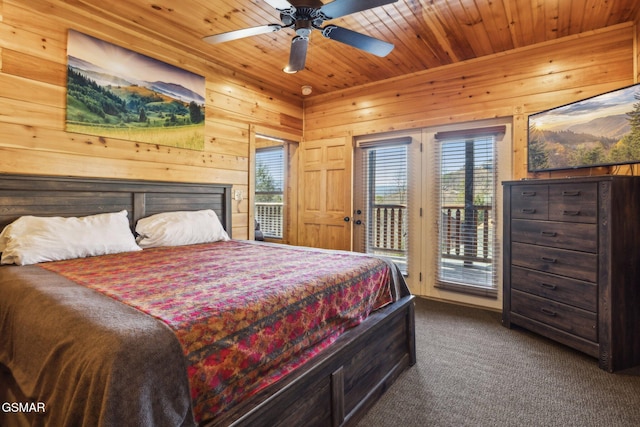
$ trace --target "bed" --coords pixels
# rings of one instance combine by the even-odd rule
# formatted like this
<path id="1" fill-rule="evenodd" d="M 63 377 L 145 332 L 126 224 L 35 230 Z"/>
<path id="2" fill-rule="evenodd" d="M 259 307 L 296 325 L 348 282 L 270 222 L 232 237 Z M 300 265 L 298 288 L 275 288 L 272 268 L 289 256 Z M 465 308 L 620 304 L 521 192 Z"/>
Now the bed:
<path id="1" fill-rule="evenodd" d="M 0 414 L 0 425 L 45 425 L 52 416 L 59 423 L 92 425 L 94 415 L 102 425 L 130 425 L 273 426 L 280 425 L 331 426 L 354 425 L 403 371 L 415 364 L 413 299 L 396 267 L 364 255 L 231 239 L 209 244 L 187 245 L 170 249 L 159 247 L 127 253 L 32 265 L 0 267 L 0 325 L 21 324 L 12 334 L 2 331 L 0 370 L 0 402 L 5 405 Z M 231 368 L 242 373 L 233 385 L 209 390 L 208 400 L 202 398 L 193 378 L 204 378 L 214 360 L 221 361 L 219 353 L 212 354 L 197 370 L 192 354 L 207 346 L 207 335 L 193 335 L 193 328 L 181 335 L 157 314 L 166 304 L 150 303 L 146 292 L 133 306 L 101 288 L 105 280 L 117 281 L 115 272 L 97 280 L 100 271 L 126 271 L 127 282 L 148 283 L 142 267 L 164 259 L 179 260 L 173 267 L 151 269 L 174 275 L 185 274 L 177 267 L 196 260 L 203 273 L 247 270 L 252 284 L 261 273 L 267 280 L 259 288 L 270 289 L 277 282 L 288 283 L 288 277 L 306 276 L 312 270 L 326 270 L 327 276 L 351 284 L 356 276 L 384 282 L 386 287 L 367 292 L 367 309 L 326 336 L 318 337 L 313 348 L 300 339 L 269 346 L 270 351 L 279 352 L 287 363 L 258 371 L 249 358 L 230 356 L 224 362 L 239 361 Z M 131 231 L 142 219 L 167 212 L 213 210 L 231 238 L 231 186 L 223 185 L 15 175 L 0 175 L 0 230 L 24 215 L 76 217 L 126 210 Z M 285 325 L 308 325 L 311 320 L 302 318 L 299 312 L 313 312 L 329 300 L 317 300 L 303 310 L 289 313 Z M 292 261 L 296 258 L 307 264 L 302 273 L 281 266 L 277 277 L 266 269 L 278 259 Z M 169 320 L 200 315 L 204 311 L 175 304 Z M 221 318 L 225 324 L 248 323 L 249 314 L 225 312 L 211 317 Z M 262 346 L 256 337 L 267 332 L 235 339 L 251 349 Z M 358 266 L 354 274 L 330 270 L 341 263 Z M 339 285 L 324 278 L 312 278 L 332 290 Z M 314 327 L 304 327 L 304 335 L 312 343 Z M 250 390 L 239 397 L 219 390 Z M 14 360 L 27 351 L 29 362 L 17 364 Z M 235 264 L 242 259 L 263 259 L 261 263 Z M 127 331 L 115 340 L 111 326 Z M 272 318 L 274 314 L 254 314 L 254 318 Z M 20 313 L 16 319 L 7 320 L 13 312 Z M 54 407 L 65 406 L 64 416 Z M 300 307 L 298 298 L 286 297 Z M 15 295 L 2 294 L 12 288 Z M 258 377 L 259 386 L 249 382 Z M 136 296 L 125 289 L 121 293 Z"/>

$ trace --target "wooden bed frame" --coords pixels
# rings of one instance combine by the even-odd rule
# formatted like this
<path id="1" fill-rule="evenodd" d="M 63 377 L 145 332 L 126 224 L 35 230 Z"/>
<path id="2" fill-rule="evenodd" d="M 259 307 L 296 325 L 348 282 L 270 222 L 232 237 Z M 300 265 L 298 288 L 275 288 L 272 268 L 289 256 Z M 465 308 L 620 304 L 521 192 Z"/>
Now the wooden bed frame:
<path id="1" fill-rule="evenodd" d="M 370 408 L 403 371 L 415 363 L 414 300 L 406 288 L 399 301 L 375 312 L 359 326 L 348 331 L 316 358 L 288 376 L 204 425 L 209 426 L 274 426 L 278 425 L 343 426 L 354 425 Z M 0 174 L 0 229 L 22 215 L 54 216 L 79 216 L 123 210 L 129 210 L 132 229 L 138 219 L 156 213 L 179 210 L 214 209 L 227 231 L 231 236 L 231 185 L 142 181 L 107 179 Z M 7 374 L 5 368 L 0 366 L 0 378 Z M 11 381 L 0 381 L 1 385 Z"/>

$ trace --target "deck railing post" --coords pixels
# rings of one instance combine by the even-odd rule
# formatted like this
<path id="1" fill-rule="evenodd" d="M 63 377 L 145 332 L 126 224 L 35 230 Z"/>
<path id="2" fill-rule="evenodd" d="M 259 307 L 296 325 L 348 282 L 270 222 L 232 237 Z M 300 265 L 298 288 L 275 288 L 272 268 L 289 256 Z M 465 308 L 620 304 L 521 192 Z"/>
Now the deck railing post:
<path id="1" fill-rule="evenodd" d="M 490 219 L 491 207 L 487 206 L 474 206 L 473 212 L 465 212 L 465 208 L 458 206 L 441 206 L 441 226 L 440 231 L 443 235 L 441 237 L 442 241 L 441 256 L 447 258 L 464 259 L 465 263 L 475 261 L 490 262 L 492 258 L 490 251 L 491 225 Z M 467 218 L 466 222 L 463 218 Z"/>
<path id="2" fill-rule="evenodd" d="M 255 202 L 255 219 L 260 225 L 260 227 L 265 236 L 270 237 L 279 238 L 283 238 L 283 204 L 276 202 Z"/>

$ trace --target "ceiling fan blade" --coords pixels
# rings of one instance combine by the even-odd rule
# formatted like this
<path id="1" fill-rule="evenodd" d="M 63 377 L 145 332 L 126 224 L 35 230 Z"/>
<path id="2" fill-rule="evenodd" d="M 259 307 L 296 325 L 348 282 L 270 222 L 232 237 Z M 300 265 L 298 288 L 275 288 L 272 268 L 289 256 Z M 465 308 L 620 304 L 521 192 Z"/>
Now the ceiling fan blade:
<path id="1" fill-rule="evenodd" d="M 285 10 L 290 8 L 293 6 L 286 0 L 263 0 L 267 3 L 272 7 L 278 10 Z"/>
<path id="2" fill-rule="evenodd" d="M 238 39 L 256 35 L 264 34 L 280 30 L 282 26 L 278 24 L 271 24 L 267 25 L 249 28 L 227 32 L 209 36 L 203 38 L 204 41 L 214 44 L 221 43 Z"/>
<path id="3" fill-rule="evenodd" d="M 285 72 L 290 73 L 294 73 L 303 70 L 305 66 L 307 50 L 309 41 L 307 37 L 296 36 L 292 39 L 291 48 L 289 62 L 286 68 L 285 67 Z"/>
<path id="4" fill-rule="evenodd" d="M 392 51 L 395 46 L 391 43 L 387 42 L 344 28 L 333 25 L 327 25 L 322 30 L 322 35 L 330 39 L 338 41 L 376 55 L 380 57 L 384 57 Z"/>
<path id="5" fill-rule="evenodd" d="M 327 20 L 337 18 L 357 12 L 396 2 L 398 0 L 334 0 L 334 1 L 323 5 L 320 10 L 326 17 Z"/>

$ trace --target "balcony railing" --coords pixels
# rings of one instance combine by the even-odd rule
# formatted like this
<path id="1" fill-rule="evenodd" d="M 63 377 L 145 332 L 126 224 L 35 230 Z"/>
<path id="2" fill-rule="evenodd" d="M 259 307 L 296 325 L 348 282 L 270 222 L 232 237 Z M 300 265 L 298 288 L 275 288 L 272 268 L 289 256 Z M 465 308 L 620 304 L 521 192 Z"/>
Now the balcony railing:
<path id="1" fill-rule="evenodd" d="M 441 212 L 442 223 L 441 228 L 443 246 L 441 252 L 442 258 L 458 259 L 470 262 L 477 261 L 485 263 L 491 263 L 492 255 L 493 222 L 491 220 L 491 206 L 475 206 L 469 222 L 465 223 L 465 208 L 460 206 L 443 206 Z M 373 226 L 370 231 L 372 239 L 371 244 L 376 252 L 399 256 L 406 256 L 408 228 L 407 210 L 405 205 L 377 204 L 373 206 Z"/>
<path id="2" fill-rule="evenodd" d="M 492 257 L 493 222 L 491 218 L 491 206 L 474 206 L 469 218 L 465 221 L 465 208 L 458 206 L 443 206 L 441 212 L 441 236 L 442 240 L 441 257 L 446 258 L 463 260 L 467 262 L 474 262 L 491 263 Z"/>
<path id="3" fill-rule="evenodd" d="M 274 238 L 283 238 L 283 203 L 273 202 L 255 202 L 255 219 L 260 225 L 260 227 L 265 237 Z"/>
<path id="4" fill-rule="evenodd" d="M 369 231 L 371 234 L 371 240 L 370 244 L 375 252 L 388 255 L 393 255 L 402 257 L 406 256 L 407 245 L 406 240 L 408 232 L 407 210 L 406 205 L 392 204 L 374 204 L 372 212 L 372 227 Z"/>
<path id="5" fill-rule="evenodd" d="M 460 206 L 443 206 L 441 210 L 441 227 L 442 239 L 441 258 L 464 260 L 468 262 L 474 262 L 491 263 L 493 255 L 491 242 L 493 238 L 493 226 L 491 206 L 474 206 L 473 214 L 469 224 L 465 224 L 465 208 Z M 374 204 L 372 212 L 372 222 L 370 246 L 374 253 L 402 258 L 406 257 L 407 248 L 408 222 L 406 205 L 392 204 Z M 275 238 L 283 238 L 283 203 L 275 203 L 255 202 L 255 217 L 266 237 Z"/>

